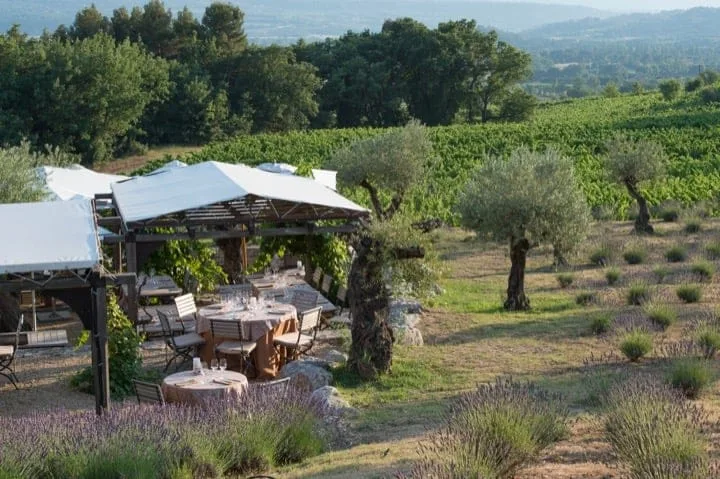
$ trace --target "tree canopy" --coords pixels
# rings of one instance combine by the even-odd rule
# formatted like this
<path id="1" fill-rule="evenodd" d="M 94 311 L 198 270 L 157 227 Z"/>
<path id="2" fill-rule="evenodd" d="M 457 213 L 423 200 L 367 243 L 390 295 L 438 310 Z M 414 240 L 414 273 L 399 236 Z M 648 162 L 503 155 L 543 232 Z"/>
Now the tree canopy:
<path id="1" fill-rule="evenodd" d="M 542 244 L 577 244 L 584 239 L 589 226 L 590 216 L 585 197 L 576 178 L 572 161 L 553 150 L 538 153 L 522 147 L 512 153 L 508 159 L 491 158 L 473 174 L 459 198 L 458 207 L 463 225 L 481 235 L 510 245 L 512 266 L 505 305 L 507 309 L 527 309 L 530 303 L 524 293 L 524 273 L 527 250 Z"/>

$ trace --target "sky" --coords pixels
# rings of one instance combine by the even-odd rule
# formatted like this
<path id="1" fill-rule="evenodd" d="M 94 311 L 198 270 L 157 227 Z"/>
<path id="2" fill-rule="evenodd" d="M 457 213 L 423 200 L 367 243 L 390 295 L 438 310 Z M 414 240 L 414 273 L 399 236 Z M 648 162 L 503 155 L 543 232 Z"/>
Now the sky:
<path id="1" fill-rule="evenodd" d="M 679 9 L 687 9 L 700 6 L 715 7 L 720 7 L 720 0 L 530 0 L 539 3 L 557 3 L 582 5 L 604 10 L 623 11 L 653 11 Z"/>

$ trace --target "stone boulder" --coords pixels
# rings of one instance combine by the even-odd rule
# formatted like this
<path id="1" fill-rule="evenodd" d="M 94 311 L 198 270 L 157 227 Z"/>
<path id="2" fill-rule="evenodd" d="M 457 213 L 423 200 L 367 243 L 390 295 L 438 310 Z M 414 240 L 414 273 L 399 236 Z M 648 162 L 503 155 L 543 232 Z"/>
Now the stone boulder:
<path id="1" fill-rule="evenodd" d="M 393 330 L 396 340 L 400 344 L 418 346 L 425 344 L 421 333 L 417 326 L 421 318 L 422 310 L 421 304 L 417 300 L 403 299 L 394 299 L 390 302 L 388 314 L 388 324 Z"/>
<path id="2" fill-rule="evenodd" d="M 346 363 L 348 359 L 348 355 L 338 350 L 331 349 L 322 354 L 322 359 L 326 361 L 333 366 L 342 364 Z"/>
<path id="3" fill-rule="evenodd" d="M 311 361 L 292 361 L 282 367 L 279 374 L 279 378 L 283 378 L 290 377 L 293 385 L 301 389 L 309 391 L 314 391 L 322 387 L 330 385 L 332 381 L 332 375 L 328 370 L 321 366 L 319 366 Z"/>
<path id="4" fill-rule="evenodd" d="M 347 414 L 353 415 L 357 413 L 357 410 L 351 406 L 344 398 L 342 398 L 339 392 L 335 387 L 329 386 L 324 386 L 313 391 L 310 398 L 323 406 L 331 409 L 336 414 L 346 415 Z"/>

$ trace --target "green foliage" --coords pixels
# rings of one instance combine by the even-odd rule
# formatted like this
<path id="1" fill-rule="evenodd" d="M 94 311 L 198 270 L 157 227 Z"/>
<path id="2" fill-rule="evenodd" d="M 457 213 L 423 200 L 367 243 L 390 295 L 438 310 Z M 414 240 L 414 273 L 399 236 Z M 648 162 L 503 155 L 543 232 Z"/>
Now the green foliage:
<path id="1" fill-rule="evenodd" d="M 633 265 L 641 264 L 645 262 L 647 258 L 647 249 L 642 245 L 635 245 L 625 249 L 623 253 L 623 258 L 628 264 Z"/>
<path id="2" fill-rule="evenodd" d="M 665 330 L 677 321 L 677 312 L 671 305 L 654 301 L 645 305 L 643 309 L 648 318 L 655 324 Z"/>
<path id="3" fill-rule="evenodd" d="M 669 275 L 671 274 L 671 270 L 666 266 L 662 265 L 657 265 L 653 270 L 653 274 L 654 274 L 656 278 L 658 283 L 662 283 L 665 278 Z"/>
<path id="4" fill-rule="evenodd" d="M 621 276 L 620 270 L 616 268 L 610 268 L 605 272 L 605 277 L 608 283 L 608 285 L 612 286 L 616 284 L 619 280 Z"/>
<path id="5" fill-rule="evenodd" d="M 671 200 L 666 200 L 659 205 L 657 214 L 663 221 L 668 222 L 674 222 L 679 220 L 681 214 L 682 206 L 679 202 Z"/>
<path id="6" fill-rule="evenodd" d="M 712 379 L 712 371 L 707 360 L 692 358 L 685 358 L 676 361 L 673 365 L 669 374 L 668 379 L 669 384 L 673 387 L 680 390 L 688 399 L 697 399 L 705 388 L 708 386 Z"/>
<path id="7" fill-rule="evenodd" d="M 610 245 L 604 244 L 595 249 L 590 256 L 590 262 L 597 266 L 605 266 L 611 263 L 612 259 L 614 258 L 615 252 L 614 248 Z"/>
<path id="8" fill-rule="evenodd" d="M 699 96 L 702 102 L 706 104 L 717 104 L 720 100 L 720 87 L 714 85 L 710 85 L 703 88 L 699 91 Z"/>
<path id="9" fill-rule="evenodd" d="M 164 243 L 162 247 L 152 254 L 143 267 L 146 272 L 154 271 L 160 274 L 166 274 L 172 277 L 176 284 L 181 285 L 185 283 L 186 272 L 197 281 L 200 291 L 212 291 L 217 284 L 223 284 L 227 282 L 227 277 L 215 260 L 215 254 L 210 242 L 194 240 L 171 240 Z"/>
<path id="10" fill-rule="evenodd" d="M 711 281 L 715 273 L 715 266 L 712 262 L 705 260 L 701 260 L 693 263 L 691 269 L 692 274 L 696 276 L 701 281 Z"/>
<path id="11" fill-rule="evenodd" d="M 676 293 L 679 299 L 680 299 L 686 303 L 694 303 L 699 302 L 702 296 L 702 290 L 700 286 L 696 285 L 687 284 L 679 286 L 676 290 Z"/>
<path id="12" fill-rule="evenodd" d="M 647 284 L 643 282 L 639 281 L 635 281 L 630 284 L 626 295 L 627 303 L 630 305 L 641 305 L 645 303 L 650 300 L 651 294 L 650 290 Z"/>
<path id="13" fill-rule="evenodd" d="M 681 245 L 675 245 L 666 251 L 665 257 L 668 262 L 683 262 L 687 260 L 688 256 L 688 252 L 686 247 Z"/>
<path id="14" fill-rule="evenodd" d="M 708 442 L 702 432 L 704 417 L 702 411 L 687 403 L 677 394 L 665 386 L 654 383 L 649 380 L 635 379 L 615 386 L 611 391 L 607 403 L 607 412 L 605 416 L 605 437 L 618 457 L 627 466 L 630 479 L 658 478 L 663 479 L 700 479 L 711 477 L 706 450 Z"/>
<path id="15" fill-rule="evenodd" d="M 579 244 L 585 237 L 590 221 L 589 209 L 580 189 L 571 161 L 551 149 L 541 154 L 522 148 L 513 152 L 508 160 L 497 158 L 490 159 L 474 174 L 459 199 L 458 209 L 461 213 L 463 225 L 483 235 L 488 235 L 500 242 L 516 241 L 524 238 L 535 244 L 548 243 L 556 246 L 567 245 L 561 249 L 565 251 Z"/>
<path id="16" fill-rule="evenodd" d="M 705 254 L 709 260 L 716 260 L 720 259 L 720 241 L 709 242 L 705 247 Z"/>
<path id="17" fill-rule="evenodd" d="M 617 135 L 606 143 L 607 153 L 605 160 L 605 167 L 611 180 L 626 186 L 631 190 L 635 189 L 644 182 L 655 180 L 664 174 L 667 157 L 661 144 L 652 141 L 644 140 L 635 141 L 621 135 Z"/>
<path id="18" fill-rule="evenodd" d="M 632 362 L 636 362 L 653 350 L 653 340 L 651 334 L 647 331 L 643 329 L 634 329 L 622 335 L 620 342 L 620 349 L 624 356 Z"/>
<path id="19" fill-rule="evenodd" d="M 570 273 L 561 273 L 556 276 L 556 279 L 558 283 L 561 288 L 566 288 L 573 284 L 574 279 L 574 275 Z"/>
<path id="20" fill-rule="evenodd" d="M 114 294 L 108 292 L 107 299 L 107 315 L 108 349 L 111 394 L 114 399 L 121 399 L 133 394 L 133 387 L 132 380 L 139 377 L 142 363 L 142 357 L 140 349 L 143 339 L 121 309 Z M 93 368 L 88 366 L 72 377 L 71 382 L 73 386 L 85 392 L 92 392 L 93 384 Z M 89 336 L 85 335 L 81 343 L 88 340 Z"/>
<path id="21" fill-rule="evenodd" d="M 600 335 L 610 331 L 613 321 L 612 317 L 607 314 L 603 314 L 598 316 L 593 317 L 590 324 L 590 329 L 592 333 L 596 335 Z"/>
<path id="22" fill-rule="evenodd" d="M 588 292 L 584 292 L 576 295 L 575 300 L 576 304 L 583 306 L 587 306 L 593 304 L 597 302 L 597 295 L 594 293 Z"/>
<path id="23" fill-rule="evenodd" d="M 70 155 L 64 155 L 58 148 L 53 149 L 47 148 L 45 153 L 32 152 L 29 141 L 24 140 L 17 146 L 0 148 L 0 192 L 0 204 L 5 203 L 32 202 L 46 199 L 47 194 L 44 188 L 44 183 L 35 170 L 37 167 L 54 165 L 63 166 L 76 160 Z"/>
<path id="24" fill-rule="evenodd" d="M 659 89 L 662 96 L 665 101 L 672 101 L 677 99 L 680 95 L 682 91 L 682 87 L 681 83 L 677 80 L 669 80 L 663 81 L 658 84 Z"/>
<path id="25" fill-rule="evenodd" d="M 607 98 L 615 98 L 619 96 L 620 96 L 620 92 L 616 84 L 612 83 L 610 83 L 606 85 L 606 86 L 603 90 L 603 95 Z"/>
<path id="26" fill-rule="evenodd" d="M 703 356 L 707 359 L 713 359 L 718 351 L 720 351 L 720 330 L 715 322 L 710 324 L 703 324 L 695 333 L 695 341 L 703 352 Z"/>

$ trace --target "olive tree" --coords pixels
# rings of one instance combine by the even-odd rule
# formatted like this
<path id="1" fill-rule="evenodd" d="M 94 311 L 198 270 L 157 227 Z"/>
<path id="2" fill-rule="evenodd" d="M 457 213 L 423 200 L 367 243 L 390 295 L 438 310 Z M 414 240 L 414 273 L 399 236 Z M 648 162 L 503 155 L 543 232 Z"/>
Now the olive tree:
<path id="1" fill-rule="evenodd" d="M 328 166 L 338 170 L 338 179 L 341 185 L 362 188 L 367 195 L 372 206 L 372 217 L 362 230 L 358 232 L 353 242 L 355 253 L 348 280 L 349 298 L 352 320 L 351 330 L 352 343 L 347 366 L 364 378 L 369 379 L 390 371 L 392 360 L 393 333 L 388 324 L 388 308 L 391 295 L 401 289 L 404 294 L 422 296 L 433 282 L 434 270 L 428 262 L 427 245 L 420 232 L 412 228 L 410 218 L 402 210 L 403 199 L 423 176 L 426 164 L 434 158 L 433 148 L 425 128 L 415 122 L 404 127 L 369 139 L 359 141 L 333 155 Z"/>
<path id="2" fill-rule="evenodd" d="M 647 140 L 634 141 L 621 136 L 616 136 L 606 143 L 607 153 L 604 161 L 606 170 L 611 180 L 626 187 L 630 195 L 638 204 L 639 214 L 635 221 L 635 231 L 639 233 L 650 233 L 654 231 L 650 223 L 650 214 L 647 202 L 640 189 L 643 183 L 662 177 L 665 171 L 666 155 L 661 145 Z"/>
<path id="3" fill-rule="evenodd" d="M 576 177 L 571 160 L 552 150 L 540 153 L 521 148 L 513 152 L 507 160 L 500 158 L 491 158 L 474 173 L 460 195 L 458 206 L 463 225 L 479 234 L 503 242 L 508 242 L 510 248 L 511 268 L 508 281 L 507 296 L 504 306 L 506 310 L 526 310 L 530 308 L 530 299 L 525 295 L 524 280 L 527 254 L 530 249 L 543 243 L 568 245 L 577 244 L 584 240 L 590 221 L 589 209 Z"/>

